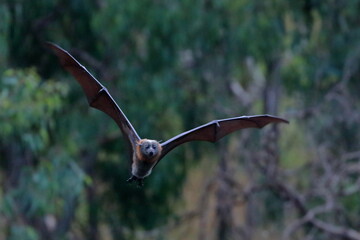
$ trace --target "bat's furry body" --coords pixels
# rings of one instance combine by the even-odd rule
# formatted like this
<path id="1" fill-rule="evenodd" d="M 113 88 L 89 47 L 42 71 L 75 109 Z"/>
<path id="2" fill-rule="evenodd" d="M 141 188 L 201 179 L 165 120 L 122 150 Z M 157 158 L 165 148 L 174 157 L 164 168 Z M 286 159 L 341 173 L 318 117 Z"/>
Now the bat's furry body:
<path id="1" fill-rule="evenodd" d="M 135 180 L 141 185 L 144 178 L 150 175 L 151 171 L 162 158 L 169 152 L 176 147 L 186 142 L 193 141 L 206 141 L 215 142 L 228 134 L 241 129 L 248 128 L 261 128 L 270 123 L 287 123 L 286 120 L 273 116 L 268 115 L 246 116 L 237 117 L 213 121 L 198 127 L 182 133 L 160 144 L 157 140 L 141 139 L 133 127 L 130 122 L 111 96 L 107 89 L 97 80 L 73 57 L 66 51 L 57 45 L 52 43 L 47 43 L 47 46 L 52 49 L 59 59 L 62 66 L 75 77 L 85 92 L 89 105 L 104 112 L 114 119 L 120 128 L 125 139 L 130 143 L 132 159 L 131 172 L 132 176 L 127 180 L 131 182 Z"/>

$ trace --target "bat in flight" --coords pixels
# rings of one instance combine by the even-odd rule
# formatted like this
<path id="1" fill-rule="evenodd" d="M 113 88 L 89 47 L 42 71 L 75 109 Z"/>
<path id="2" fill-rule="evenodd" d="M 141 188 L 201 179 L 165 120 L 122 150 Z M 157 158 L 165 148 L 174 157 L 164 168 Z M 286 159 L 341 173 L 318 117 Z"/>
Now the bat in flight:
<path id="1" fill-rule="evenodd" d="M 126 181 L 131 182 L 136 181 L 141 187 L 143 184 L 143 179 L 151 174 L 152 170 L 165 155 L 178 146 L 189 141 L 204 141 L 215 142 L 227 135 L 235 131 L 246 128 L 261 128 L 270 123 L 288 123 L 288 120 L 269 115 L 243 116 L 212 121 L 208 123 L 182 133 L 166 141 L 161 143 L 155 140 L 140 138 L 132 125 L 105 87 L 82 65 L 71 55 L 65 50 L 55 44 L 49 42 L 45 44 L 55 53 L 58 58 L 62 67 L 73 75 L 79 83 L 84 91 L 90 106 L 106 113 L 117 123 L 124 137 L 129 143 L 131 147 L 131 177 Z"/>

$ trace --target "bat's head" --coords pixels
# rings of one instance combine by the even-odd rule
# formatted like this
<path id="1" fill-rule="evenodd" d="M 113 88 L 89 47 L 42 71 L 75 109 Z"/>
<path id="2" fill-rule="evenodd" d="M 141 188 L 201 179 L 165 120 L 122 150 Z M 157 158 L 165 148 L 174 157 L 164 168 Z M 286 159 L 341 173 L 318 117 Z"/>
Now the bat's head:
<path id="1" fill-rule="evenodd" d="M 138 156 L 140 160 L 141 159 L 146 160 L 152 162 L 156 160 L 160 155 L 162 148 L 161 150 L 161 145 L 155 140 L 143 139 L 138 142 L 138 154 L 141 156 Z"/>
<path id="2" fill-rule="evenodd" d="M 136 151 L 134 157 L 133 155 L 132 171 L 132 175 L 136 177 L 137 178 L 142 179 L 150 175 L 153 167 L 154 167 L 161 154 L 162 149 L 160 143 L 154 140 L 145 139 L 141 139 L 141 140 L 137 142 Z"/>

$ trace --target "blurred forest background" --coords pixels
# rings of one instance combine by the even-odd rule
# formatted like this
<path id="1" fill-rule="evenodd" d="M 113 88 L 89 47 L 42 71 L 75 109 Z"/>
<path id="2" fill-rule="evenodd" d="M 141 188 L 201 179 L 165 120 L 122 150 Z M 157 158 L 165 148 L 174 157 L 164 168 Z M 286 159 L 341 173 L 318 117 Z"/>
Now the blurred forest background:
<path id="1" fill-rule="evenodd" d="M 0 7 L 0 239 L 20 240 L 41 240 L 184 239 L 242 239 L 249 240 L 272 239 L 360 239 L 360 30 L 360 0 L 310 0 L 297 1 L 279 0 L 145 0 L 141 1 L 131 0 L 2 0 Z M 288 119 L 291 124 L 273 125 L 260 129 L 246 129 L 228 136 L 218 143 L 196 142 L 186 144 L 168 154 L 141 188 L 125 183 L 130 174 L 127 148 L 115 123 L 103 113 L 89 108 L 81 88 L 71 76 L 62 69 L 54 55 L 43 45 L 45 41 L 52 41 L 67 49 L 99 79 L 110 91 L 141 136 L 162 140 L 212 120 L 236 116 L 269 113 Z"/>

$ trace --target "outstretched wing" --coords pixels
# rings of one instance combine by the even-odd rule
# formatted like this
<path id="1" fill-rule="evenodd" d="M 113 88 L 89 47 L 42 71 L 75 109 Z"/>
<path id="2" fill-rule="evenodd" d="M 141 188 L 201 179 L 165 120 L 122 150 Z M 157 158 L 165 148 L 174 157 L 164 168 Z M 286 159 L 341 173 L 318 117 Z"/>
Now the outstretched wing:
<path id="1" fill-rule="evenodd" d="M 288 123 L 288 121 L 274 116 L 268 115 L 257 115 L 255 116 L 244 116 L 212 121 L 208 123 L 198 127 L 182 133 L 166 141 L 161 144 L 162 148 L 162 153 L 159 159 L 163 157 L 170 151 L 176 147 L 186 142 L 193 141 L 204 141 L 215 142 L 227 135 L 235 131 L 246 128 L 261 128 L 270 123 Z"/>
<path id="2" fill-rule="evenodd" d="M 68 52 L 57 45 L 52 43 L 46 43 L 49 48 L 52 49 L 59 59 L 62 66 L 63 67 L 74 76 L 81 86 L 85 93 L 89 104 L 92 107 L 102 111 L 112 117 L 120 128 L 124 136 L 129 142 L 132 147 L 132 150 L 135 151 L 136 143 L 140 138 L 131 124 L 122 111 L 111 96 L 107 89 L 97 80 L 93 77 L 87 69 L 83 66 L 72 56 Z"/>

